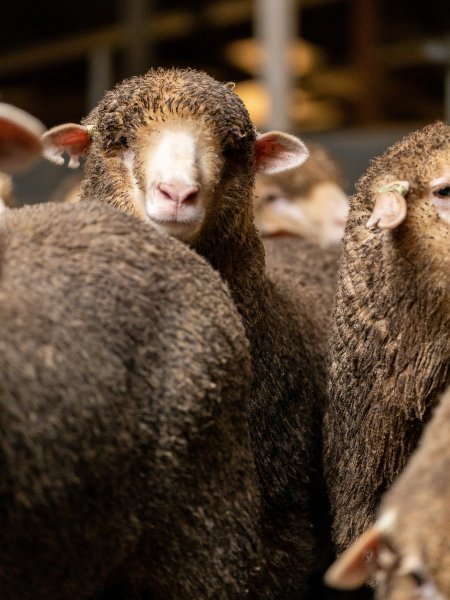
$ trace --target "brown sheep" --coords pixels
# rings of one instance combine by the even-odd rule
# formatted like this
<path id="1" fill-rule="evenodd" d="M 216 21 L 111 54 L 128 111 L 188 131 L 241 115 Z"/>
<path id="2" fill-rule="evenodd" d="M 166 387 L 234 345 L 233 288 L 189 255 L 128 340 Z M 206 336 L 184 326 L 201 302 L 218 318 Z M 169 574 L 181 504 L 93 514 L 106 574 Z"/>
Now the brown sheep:
<path id="1" fill-rule="evenodd" d="M 44 136 L 45 157 L 62 163 L 64 151 L 68 151 L 72 167 L 84 156 L 86 177 L 82 187 L 82 197 L 107 202 L 141 218 L 164 233 L 178 237 L 207 259 L 228 284 L 250 340 L 253 370 L 249 419 L 250 433 L 264 507 L 264 543 L 268 553 L 272 578 L 261 598 L 307 598 L 312 573 L 322 569 L 318 538 L 327 536 L 325 496 L 320 474 L 320 411 L 325 395 L 325 343 L 317 342 L 324 325 L 316 321 L 314 309 L 324 298 L 318 286 L 302 286 L 279 271 L 269 278 L 265 272 L 264 248 L 254 224 L 253 211 L 253 190 L 255 170 L 272 173 L 299 165 L 307 155 L 305 147 L 297 138 L 276 132 L 257 135 L 242 102 L 229 88 L 203 73 L 190 70 L 157 70 L 125 81 L 107 94 L 81 125 L 61 125 Z"/>
<path id="2" fill-rule="evenodd" d="M 409 600 L 413 598 L 425 600 L 443 600 L 450 597 L 450 448 L 449 444 L 450 420 L 450 387 L 436 409 L 430 422 L 426 427 L 418 448 L 413 454 L 402 474 L 383 498 L 378 520 L 372 529 L 350 547 L 328 573 L 327 579 L 330 584 L 346 589 L 359 586 L 375 573 L 376 577 L 377 598 L 388 600 Z"/>
<path id="3" fill-rule="evenodd" d="M 314 242 L 325 248 L 337 244 L 342 237 L 348 212 L 348 200 L 343 188 L 343 179 L 336 161 L 318 144 L 308 144 L 309 156 L 305 163 L 299 167 L 277 174 L 258 174 L 256 178 L 254 209 L 255 207 L 255 222 L 263 237 L 279 236 L 288 234 L 301 236 Z"/>
<path id="4" fill-rule="evenodd" d="M 42 205 L 4 212 L 1 217 L 0 280 L 0 429 L 0 597 L 4 600 L 69 600 L 95 598 L 130 600 L 147 591 L 152 598 L 179 599 L 219 598 L 225 600 L 247 597 L 255 579 L 264 574 L 258 530 L 259 503 L 247 425 L 250 361 L 243 327 L 224 284 L 203 259 L 175 240 L 162 236 L 133 218 L 100 203 Z"/>
<path id="5" fill-rule="evenodd" d="M 372 162 L 350 201 L 350 210 L 338 276 L 329 363 L 329 402 L 325 418 L 325 467 L 334 519 L 334 538 L 340 553 L 359 535 L 373 524 L 377 507 L 383 493 L 396 479 L 416 446 L 440 394 L 450 383 L 450 126 L 437 122 L 408 136 Z"/>

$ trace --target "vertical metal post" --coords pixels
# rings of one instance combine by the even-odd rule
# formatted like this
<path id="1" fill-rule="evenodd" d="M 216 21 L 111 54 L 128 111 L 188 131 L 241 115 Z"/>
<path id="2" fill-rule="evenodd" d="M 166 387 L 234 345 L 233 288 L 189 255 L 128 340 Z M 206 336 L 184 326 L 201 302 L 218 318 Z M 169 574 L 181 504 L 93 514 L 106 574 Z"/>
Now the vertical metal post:
<path id="1" fill-rule="evenodd" d="M 103 96 L 105 92 L 111 88 L 113 83 L 112 64 L 112 56 L 110 47 L 101 46 L 95 49 L 88 57 L 88 73 L 86 107 L 87 111 L 91 110 Z"/>
<path id="2" fill-rule="evenodd" d="M 289 130 L 291 126 L 290 114 L 290 99 L 292 87 L 292 75 L 288 59 L 288 50 L 294 39 L 295 31 L 296 13 L 293 0 L 255 0 L 254 26 L 256 37 L 263 51 L 263 63 L 261 67 L 260 77 L 269 95 L 271 108 L 269 118 L 266 124 L 267 129 Z"/>

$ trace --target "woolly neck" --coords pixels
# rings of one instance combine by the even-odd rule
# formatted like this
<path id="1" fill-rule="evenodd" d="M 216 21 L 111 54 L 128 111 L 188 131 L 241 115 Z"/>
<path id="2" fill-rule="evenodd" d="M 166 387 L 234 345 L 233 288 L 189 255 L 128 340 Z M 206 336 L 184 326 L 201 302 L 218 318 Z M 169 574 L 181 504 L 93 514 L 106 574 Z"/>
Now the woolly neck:
<path id="1" fill-rule="evenodd" d="M 335 532 L 338 549 L 342 550 L 374 520 L 375 511 L 382 494 L 402 470 L 417 443 L 439 395 L 450 381 L 450 313 L 447 293 L 433 285 L 433 273 L 425 271 L 421 273 L 402 251 L 401 231 L 370 234 L 364 228 L 366 213 L 354 211 L 350 224 L 339 268 L 335 305 L 335 316 L 330 345 L 329 372 L 329 409 L 326 419 L 328 440 L 325 461 L 335 520 Z"/>

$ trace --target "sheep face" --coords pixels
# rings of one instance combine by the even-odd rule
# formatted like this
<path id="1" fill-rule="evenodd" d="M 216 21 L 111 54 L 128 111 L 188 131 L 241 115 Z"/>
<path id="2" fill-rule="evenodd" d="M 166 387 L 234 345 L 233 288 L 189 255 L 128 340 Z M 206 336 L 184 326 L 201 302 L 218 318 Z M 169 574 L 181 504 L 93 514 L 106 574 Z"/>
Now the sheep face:
<path id="1" fill-rule="evenodd" d="M 159 230 L 193 244 L 201 231 L 214 221 L 222 230 L 239 220 L 238 214 L 251 215 L 251 194 L 256 170 L 274 172 L 299 166 L 307 156 L 307 150 L 298 138 L 277 132 L 257 136 L 243 103 L 228 86 L 216 81 L 204 73 L 191 70 L 161 69 L 125 81 L 109 92 L 85 120 L 83 125 L 65 125 L 52 129 L 43 138 L 45 157 L 60 164 L 65 150 L 70 154 L 69 166 L 77 166 L 80 155 L 86 157 L 86 178 L 82 194 L 84 198 L 97 197 L 147 221 Z"/>
<path id="2" fill-rule="evenodd" d="M 187 119 L 183 120 L 171 119 L 162 123 L 152 122 L 136 130 L 134 143 L 123 153 L 123 160 L 128 176 L 129 196 L 135 213 L 143 216 L 158 230 L 183 240 L 190 241 L 196 237 L 214 200 L 215 189 L 220 181 L 225 161 L 221 151 L 220 139 L 202 123 Z"/>
<path id="3" fill-rule="evenodd" d="M 415 133 L 395 145 L 383 156 L 373 162 L 367 174 L 358 185 L 359 193 L 354 199 L 353 223 L 358 219 L 357 235 L 363 244 L 374 236 L 380 240 L 385 239 L 399 251 L 406 260 L 416 266 L 418 271 L 433 274 L 440 287 L 449 289 L 448 274 L 450 270 L 450 127 L 439 122 Z"/>
<path id="4" fill-rule="evenodd" d="M 259 175 L 256 179 L 255 202 L 255 218 L 257 226 L 263 235 L 269 235 L 285 233 L 304 237 L 325 247 L 336 243 L 342 238 L 348 213 L 348 199 L 343 190 L 344 182 L 339 166 L 333 157 L 321 146 L 314 144 L 307 144 L 310 154 L 306 163 L 299 168 L 273 176 Z"/>
<path id="5" fill-rule="evenodd" d="M 325 247 L 339 242 L 343 235 L 348 212 L 348 200 L 346 195 L 336 183 L 330 181 L 318 183 L 306 194 L 301 194 L 285 189 L 277 183 L 279 178 L 272 179 L 267 176 L 261 176 L 256 179 L 255 198 L 255 215 L 256 225 L 263 235 L 270 235 L 282 233 L 303 236 L 316 242 Z"/>

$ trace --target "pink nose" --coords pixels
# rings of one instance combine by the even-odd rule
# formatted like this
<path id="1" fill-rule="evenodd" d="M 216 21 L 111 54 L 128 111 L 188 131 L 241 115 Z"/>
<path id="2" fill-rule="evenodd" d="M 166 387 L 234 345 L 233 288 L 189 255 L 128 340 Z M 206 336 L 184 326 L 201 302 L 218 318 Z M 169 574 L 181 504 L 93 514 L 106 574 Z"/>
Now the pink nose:
<path id="1" fill-rule="evenodd" d="M 199 189 L 199 185 L 186 185 L 174 183 L 158 183 L 157 189 L 161 196 L 166 199 L 181 203 L 189 201 L 193 201 L 196 199 Z"/>

